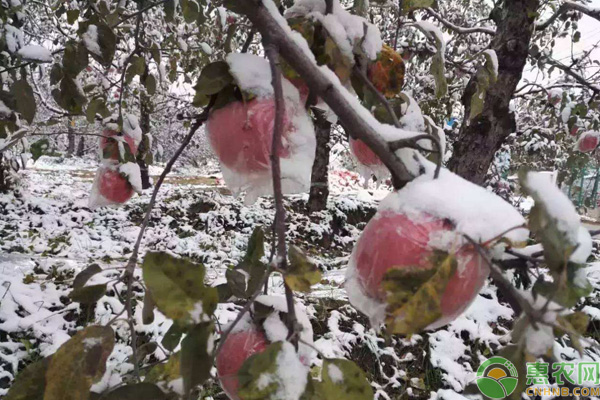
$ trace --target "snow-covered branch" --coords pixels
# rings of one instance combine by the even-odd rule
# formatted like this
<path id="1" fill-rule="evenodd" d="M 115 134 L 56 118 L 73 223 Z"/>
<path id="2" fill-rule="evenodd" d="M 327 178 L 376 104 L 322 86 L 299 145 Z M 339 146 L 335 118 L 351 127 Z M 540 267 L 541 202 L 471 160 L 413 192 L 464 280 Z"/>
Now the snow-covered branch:
<path id="1" fill-rule="evenodd" d="M 577 11 L 589 16 L 590 17 L 600 21 L 600 9 L 592 7 L 589 7 L 585 5 L 571 1 L 565 1 L 554 14 L 545 21 L 540 23 L 536 24 L 536 29 L 541 30 L 546 28 L 556 21 L 559 17 L 567 12 L 572 11 Z"/>
<path id="2" fill-rule="evenodd" d="M 268 42 L 278 47 L 280 54 L 290 65 L 294 65 L 295 69 L 313 92 L 323 99 L 338 117 L 342 126 L 347 130 L 351 137 L 359 139 L 369 146 L 391 172 L 394 186 L 399 188 L 416 176 L 400 158 L 390 150 L 388 144 L 367 120 L 365 116 L 371 114 L 366 110 L 359 110 L 349 100 L 338 81 L 334 80 L 333 73 L 329 74 L 327 68 L 319 68 L 308 49 L 303 50 L 301 43 L 291 36 L 291 30 L 284 19 L 278 14 L 273 14 L 261 0 L 247 0 L 238 5 L 241 11 L 246 15 L 261 34 Z"/>
<path id="3" fill-rule="evenodd" d="M 491 35 L 495 35 L 495 29 L 486 27 L 461 27 L 454 24 L 446 19 L 441 15 L 437 12 L 431 8 L 424 8 L 428 13 L 435 18 L 447 28 L 459 34 L 483 33 Z"/>

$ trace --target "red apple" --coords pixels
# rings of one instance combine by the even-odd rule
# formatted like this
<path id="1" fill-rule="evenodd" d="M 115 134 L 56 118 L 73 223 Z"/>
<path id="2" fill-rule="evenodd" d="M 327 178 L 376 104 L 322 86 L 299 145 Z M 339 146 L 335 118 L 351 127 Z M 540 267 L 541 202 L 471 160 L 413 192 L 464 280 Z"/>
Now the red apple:
<path id="1" fill-rule="evenodd" d="M 223 165 L 236 172 L 249 173 L 270 170 L 270 160 L 275 112 L 275 107 L 273 98 L 267 99 L 255 99 L 245 103 L 237 101 L 230 103 L 226 106 L 212 112 L 207 122 L 207 131 L 212 148 Z M 286 138 L 290 133 L 292 127 L 287 116 L 284 118 L 283 141 L 279 156 L 283 158 L 289 157 L 289 151 Z"/>
<path id="2" fill-rule="evenodd" d="M 579 126 L 575 125 L 570 129 L 570 132 L 569 132 L 571 136 L 576 136 L 579 130 Z"/>
<path id="3" fill-rule="evenodd" d="M 555 105 L 559 104 L 562 100 L 562 91 L 560 90 L 550 90 L 548 93 L 548 102 L 553 105 Z"/>
<path id="4" fill-rule="evenodd" d="M 435 243 L 444 241 L 453 234 L 453 229 L 449 221 L 424 214 L 417 216 L 411 216 L 391 211 L 381 211 L 367 225 L 357 243 L 353 254 L 356 271 L 356 278 L 364 295 L 380 303 L 384 303 L 387 296 L 381 285 L 385 274 L 389 269 L 421 268 L 426 269 L 432 266 L 436 250 Z M 461 314 L 477 295 L 484 284 L 489 272 L 487 265 L 475 249 L 466 244 L 454 251 L 458 265 L 457 270 L 448 283 L 441 297 L 441 306 L 442 316 L 429 327 L 438 327 L 446 324 Z"/>
<path id="5" fill-rule="evenodd" d="M 130 199 L 133 196 L 134 192 L 133 188 L 127 179 L 117 171 L 107 169 L 101 172 L 99 183 L 99 193 L 108 200 L 113 203 L 124 203 Z"/>
<path id="6" fill-rule="evenodd" d="M 107 129 L 103 131 L 103 136 L 100 141 L 100 147 L 103 152 L 103 158 L 108 159 L 115 160 L 119 160 L 119 148 L 118 143 L 116 139 L 110 139 L 115 137 L 120 136 L 116 131 Z M 137 155 L 137 147 L 133 138 L 124 134 L 125 144 L 128 145 L 133 155 Z"/>
<path id="7" fill-rule="evenodd" d="M 237 395 L 239 387 L 238 372 L 245 360 L 254 354 L 264 351 L 269 344 L 263 333 L 253 329 L 230 334 L 226 339 L 216 358 L 216 365 L 220 383 L 228 397 L 233 400 L 239 399 Z"/>
<path id="8" fill-rule="evenodd" d="M 309 89 L 305 82 L 300 78 L 293 78 L 288 80 L 297 88 L 299 92 L 300 98 L 303 104 L 305 103 L 309 95 L 310 90 Z"/>
<path id="9" fill-rule="evenodd" d="M 576 145 L 578 150 L 582 152 L 590 152 L 596 149 L 598 145 L 599 139 L 597 132 L 585 132 L 578 140 Z"/>
<path id="10" fill-rule="evenodd" d="M 380 166 L 384 164 L 381 161 L 377 156 L 365 143 L 360 140 L 355 140 L 350 137 L 350 148 L 352 153 L 360 163 L 366 166 Z"/>

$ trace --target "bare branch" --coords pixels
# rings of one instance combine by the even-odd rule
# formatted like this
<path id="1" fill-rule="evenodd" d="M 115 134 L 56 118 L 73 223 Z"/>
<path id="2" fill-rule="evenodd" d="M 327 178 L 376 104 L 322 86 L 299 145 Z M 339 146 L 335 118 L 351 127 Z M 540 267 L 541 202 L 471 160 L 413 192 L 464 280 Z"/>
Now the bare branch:
<path id="1" fill-rule="evenodd" d="M 574 71 L 569 67 L 563 64 L 558 61 L 551 58 L 546 58 L 547 63 L 552 66 L 563 71 L 566 74 L 570 76 L 583 86 L 593 91 L 595 95 L 600 93 L 600 87 L 592 84 L 584 77 Z"/>
<path id="2" fill-rule="evenodd" d="M 600 9 L 588 7 L 585 5 L 571 1 L 565 1 L 554 14 L 545 21 L 541 23 L 536 24 L 536 29 L 541 30 L 545 29 L 553 23 L 562 15 L 568 12 L 573 11 L 577 11 L 589 16 L 590 17 L 600 21 Z"/>
<path id="3" fill-rule="evenodd" d="M 447 20 L 437 12 L 431 8 L 424 8 L 428 13 L 435 18 L 447 28 L 459 34 L 484 33 L 484 34 L 495 35 L 495 29 L 486 27 L 461 27 L 454 24 Z"/>

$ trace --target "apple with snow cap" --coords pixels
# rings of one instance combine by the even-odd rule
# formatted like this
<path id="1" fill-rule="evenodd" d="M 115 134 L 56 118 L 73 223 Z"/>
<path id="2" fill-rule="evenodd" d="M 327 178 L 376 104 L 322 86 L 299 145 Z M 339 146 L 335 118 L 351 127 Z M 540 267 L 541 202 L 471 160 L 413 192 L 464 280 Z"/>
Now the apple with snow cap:
<path id="1" fill-rule="evenodd" d="M 595 131 L 589 131 L 582 134 L 579 138 L 575 145 L 576 149 L 581 152 L 590 152 L 596 149 L 599 143 L 600 133 Z"/>
<path id="2" fill-rule="evenodd" d="M 244 362 L 253 355 L 263 352 L 271 343 L 287 340 L 288 330 L 282 318 L 287 311 L 287 304 L 284 296 L 261 295 L 257 297 L 252 307 L 252 313 L 247 313 L 227 337 L 221 347 L 216 358 L 216 366 L 220 383 L 228 397 L 233 400 L 239 400 L 238 392 L 240 388 L 238 373 Z M 301 340 L 298 349 L 298 365 L 309 367 L 314 353 L 311 347 L 313 339 L 313 331 L 306 310 L 302 304 L 295 304 L 297 321 L 300 327 L 299 336 Z"/>
<path id="3" fill-rule="evenodd" d="M 274 122 L 275 118 L 275 104 L 272 98 L 250 100 L 246 103 L 239 101 L 232 102 L 227 105 L 212 112 L 207 122 L 207 131 L 211 146 L 221 163 L 230 169 L 239 173 L 252 173 L 270 170 L 270 161 L 269 157 L 271 152 Z M 285 158 L 289 156 L 289 150 L 286 139 L 292 132 L 292 126 L 287 115 L 284 117 L 282 147 L 279 153 L 280 157 Z"/>
<path id="4" fill-rule="evenodd" d="M 527 240 L 527 230 L 521 227 L 503 235 L 506 230 L 524 225 L 524 219 L 516 210 L 497 196 L 443 169 L 438 180 L 424 175 L 383 200 L 377 213 L 367 225 L 354 247 L 348 267 L 345 286 L 351 304 L 369 317 L 373 325 L 378 326 L 385 322 L 390 333 L 410 334 L 443 326 L 458 317 L 473 301 L 483 286 L 489 273 L 488 264 L 475 247 L 466 239 L 465 235 L 480 243 L 492 242 L 486 246 L 496 245 L 496 236 L 500 235 L 512 243 Z M 479 205 L 488 204 L 484 209 Z"/>
<path id="5" fill-rule="evenodd" d="M 137 145 L 135 139 L 128 135 L 122 135 L 113 130 L 108 129 L 103 131 L 102 137 L 100 139 L 100 148 L 102 152 L 102 159 L 119 160 L 120 150 L 119 143 L 123 143 L 123 146 L 128 146 L 131 152 L 135 156 L 137 153 Z"/>

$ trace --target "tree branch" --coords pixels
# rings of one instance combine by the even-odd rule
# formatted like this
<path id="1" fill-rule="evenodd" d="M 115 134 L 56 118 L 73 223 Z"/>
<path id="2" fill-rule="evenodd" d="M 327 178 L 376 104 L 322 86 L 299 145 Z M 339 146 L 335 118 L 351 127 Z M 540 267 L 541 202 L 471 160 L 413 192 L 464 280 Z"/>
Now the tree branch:
<path id="1" fill-rule="evenodd" d="M 582 4 L 569 1 L 565 1 L 554 14 L 545 21 L 541 23 L 536 24 L 536 30 L 544 30 L 558 19 L 562 15 L 570 11 L 577 11 L 589 16 L 590 17 L 600 21 L 600 9 L 588 7 Z"/>
<path id="2" fill-rule="evenodd" d="M 323 99 L 337 116 L 353 138 L 362 140 L 379 158 L 390 171 L 392 176 L 392 181 L 395 188 L 400 188 L 415 177 L 398 156 L 390 151 L 387 143 L 379 134 L 365 117 L 357 111 L 329 74 L 329 72 L 317 66 L 312 56 L 306 54 L 300 46 L 288 34 L 289 27 L 285 21 L 279 20 L 280 14 L 276 16 L 269 11 L 262 0 L 242 0 L 238 5 L 265 39 L 271 44 L 277 46 L 279 53 L 288 63 L 294 67 L 311 91 Z"/>
<path id="3" fill-rule="evenodd" d="M 454 24 L 447 20 L 437 12 L 431 8 L 424 8 L 428 13 L 435 18 L 447 28 L 459 34 L 483 33 L 485 34 L 494 35 L 496 30 L 492 28 L 482 27 L 461 27 Z"/>
<path id="4" fill-rule="evenodd" d="M 382 93 L 378 90 L 368 78 L 364 72 L 356 65 L 353 69 L 354 75 L 359 78 L 362 83 L 376 96 L 378 100 L 385 108 L 392 120 L 395 127 L 400 128 L 400 123 L 394 111 L 392 106 Z"/>
<path id="5" fill-rule="evenodd" d="M 272 172 L 274 198 L 275 204 L 275 230 L 277 237 L 277 256 L 275 261 L 276 267 L 279 271 L 285 271 L 287 267 L 286 229 L 285 222 L 286 213 L 283 203 L 283 197 L 281 179 L 280 157 L 279 156 L 282 146 L 283 127 L 285 111 L 281 73 L 277 48 L 273 44 L 265 43 L 265 52 L 269 61 L 272 78 L 272 85 L 274 90 L 275 104 L 275 118 L 273 130 L 272 146 L 270 155 Z M 287 319 L 288 331 L 288 337 L 297 349 L 298 343 L 296 334 L 296 319 L 293 292 L 284 280 L 285 294 L 289 318 Z"/>
<path id="6" fill-rule="evenodd" d="M 566 74 L 570 76 L 583 86 L 593 91 L 594 95 L 600 93 L 600 87 L 592 84 L 582 76 L 574 71 L 572 69 L 556 60 L 550 58 L 546 58 L 547 63 L 552 66 L 563 71 Z"/>

